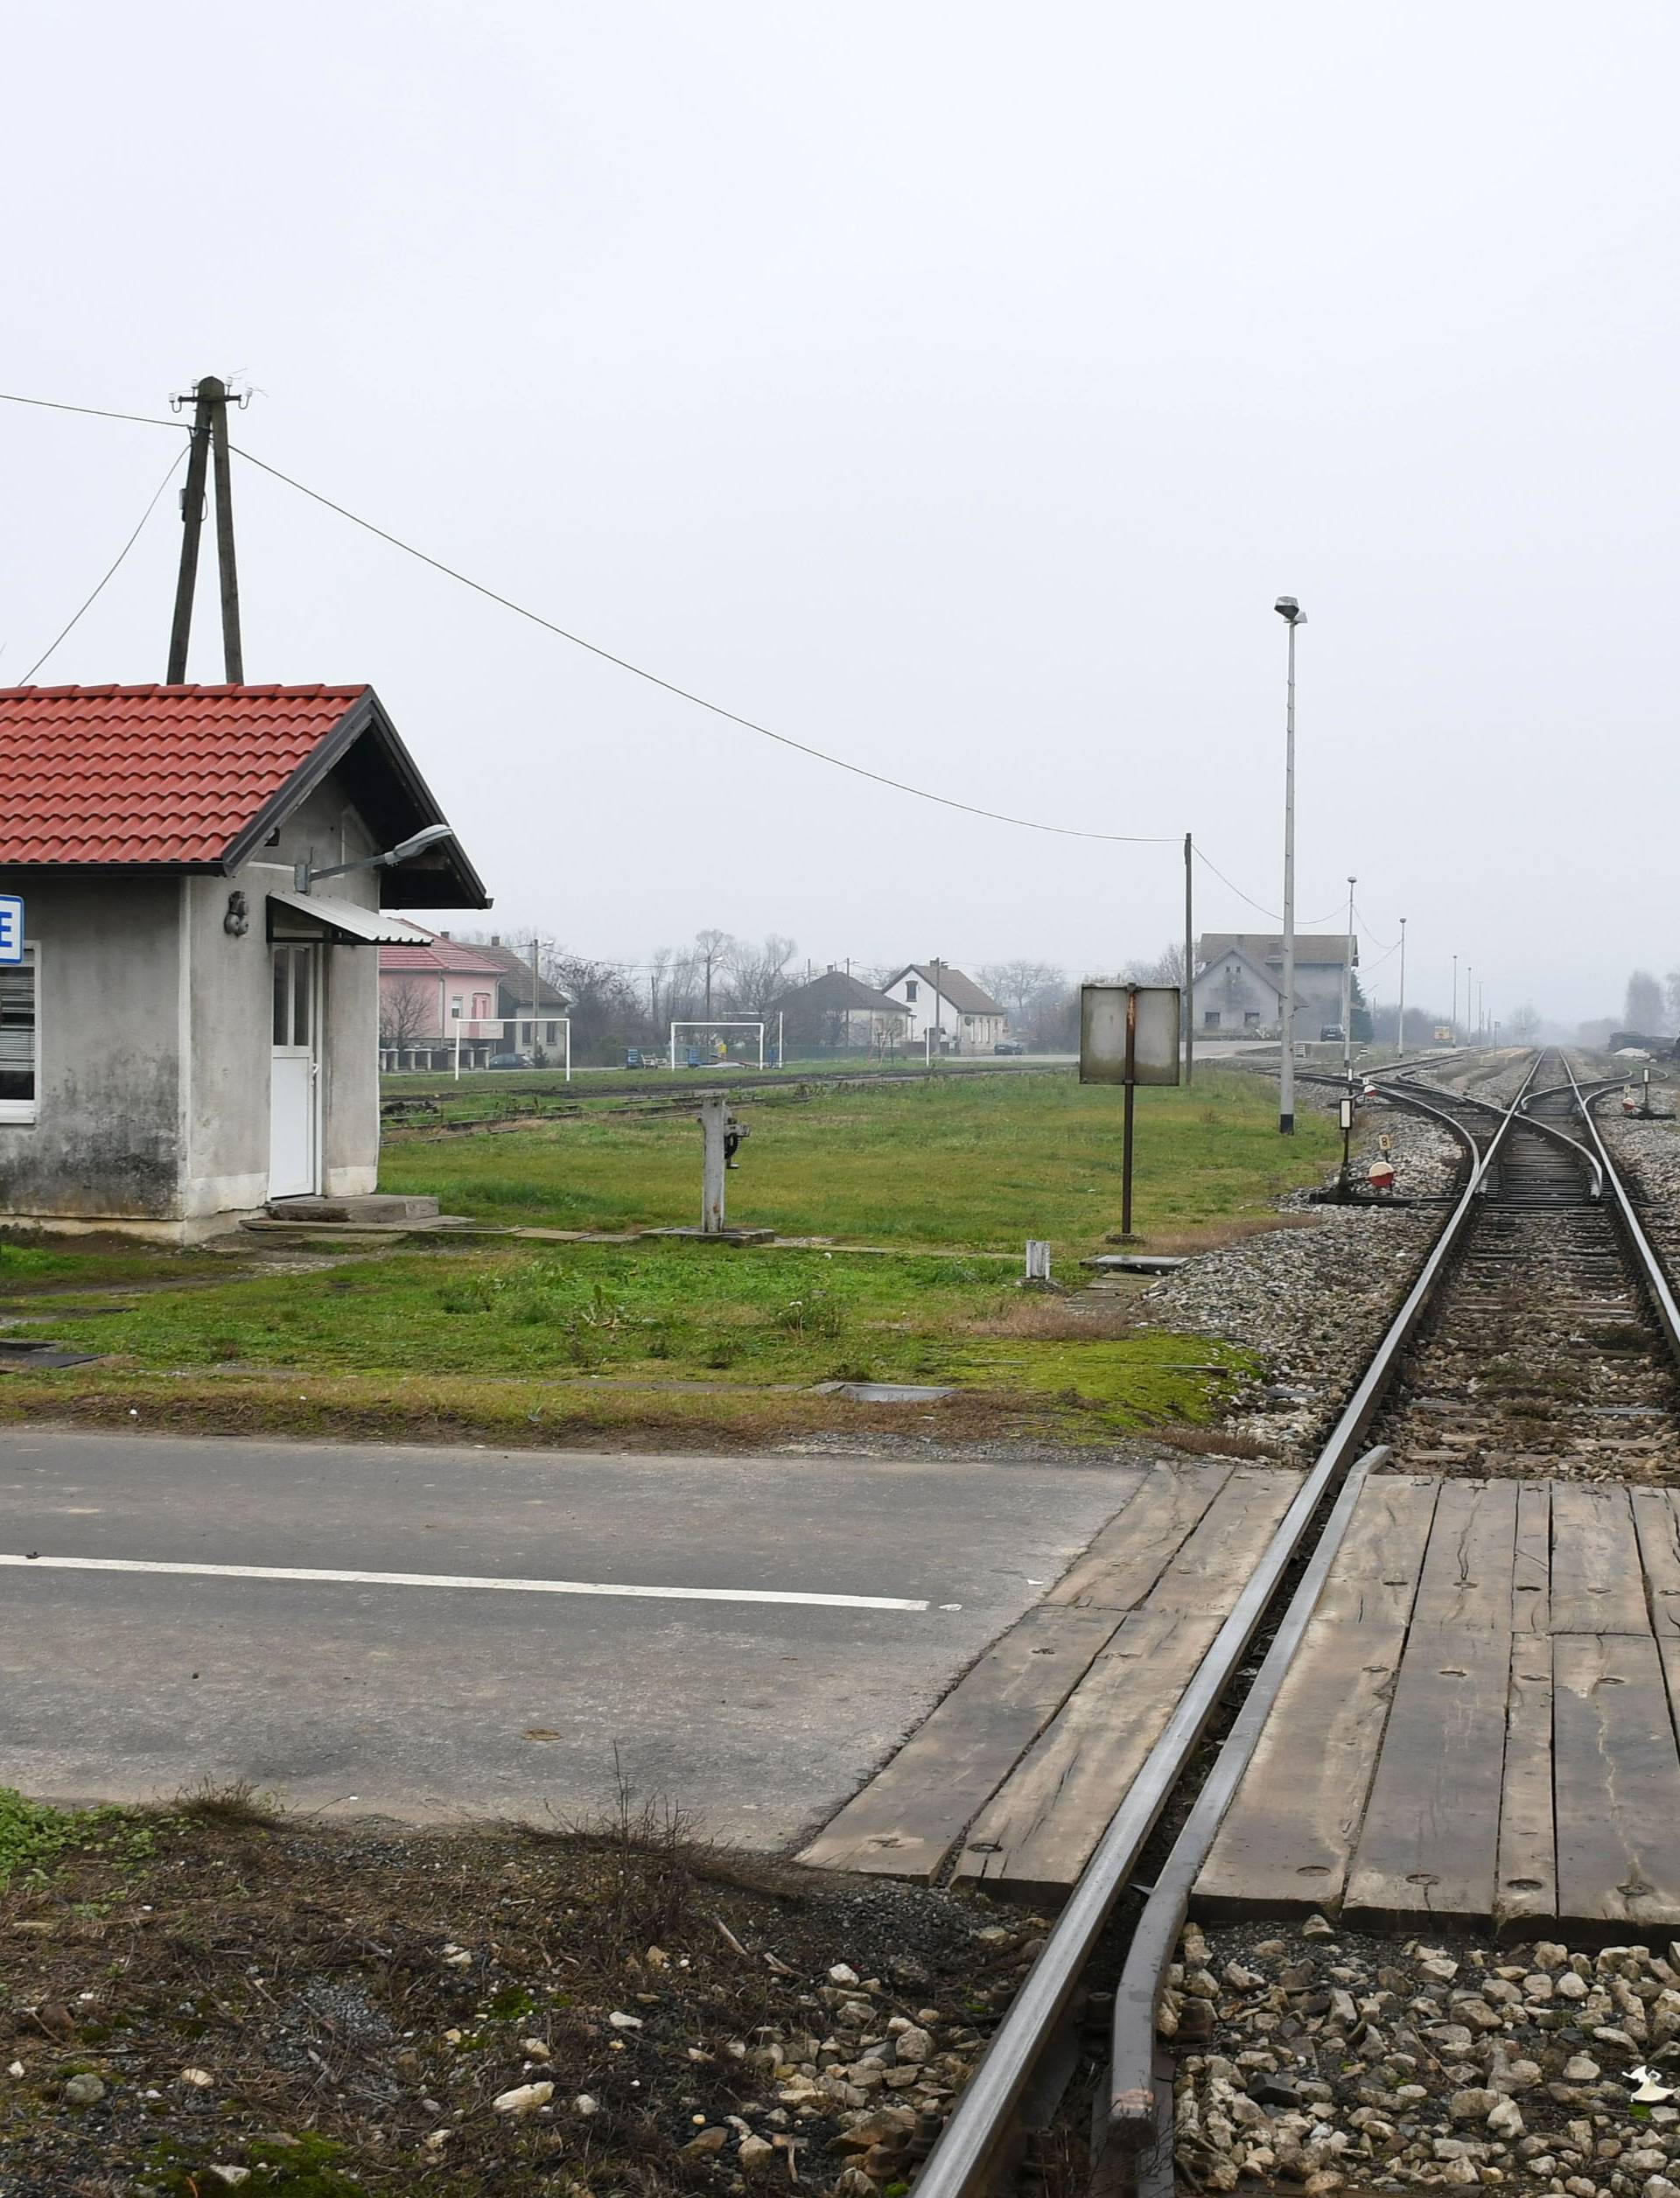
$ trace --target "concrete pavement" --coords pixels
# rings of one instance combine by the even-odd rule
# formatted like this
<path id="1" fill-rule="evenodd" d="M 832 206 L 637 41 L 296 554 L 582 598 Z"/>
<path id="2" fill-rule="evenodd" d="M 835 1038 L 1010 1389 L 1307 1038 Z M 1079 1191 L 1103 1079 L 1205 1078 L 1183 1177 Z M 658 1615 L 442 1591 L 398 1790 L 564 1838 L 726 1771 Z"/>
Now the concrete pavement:
<path id="1" fill-rule="evenodd" d="M 614 1752 L 637 1788 L 681 1804 L 712 1835 L 765 1848 L 783 1844 L 838 1806 L 976 1655 L 1067 1567 L 1138 1485 L 1132 1469 L 858 1459 L 655 1457 L 52 1432 L 0 1440 L 0 1782 L 58 1798 L 154 1799 L 199 1782 L 248 1778 L 295 1808 L 426 1819 L 508 1815 L 573 1817 L 612 1804 Z"/>

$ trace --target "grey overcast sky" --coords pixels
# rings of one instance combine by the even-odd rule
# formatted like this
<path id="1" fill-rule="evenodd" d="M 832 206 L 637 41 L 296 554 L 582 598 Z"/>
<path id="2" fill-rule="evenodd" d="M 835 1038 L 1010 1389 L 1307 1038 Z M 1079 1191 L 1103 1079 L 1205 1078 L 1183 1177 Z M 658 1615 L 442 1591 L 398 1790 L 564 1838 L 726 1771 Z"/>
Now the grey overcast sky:
<path id="1" fill-rule="evenodd" d="M 1629 967 L 1680 964 L 1674 872 L 1677 48 L 1672 6 L 1505 0 L 1296 5 L 888 4 L 294 1 L 196 17 L 95 0 L 7 10 L 5 388 L 151 414 L 206 371 L 255 388 L 235 437 L 276 465 L 582 634 L 782 732 L 940 793 L 1061 825 L 1172 838 L 1130 848 L 1005 829 L 872 786 L 719 722 L 475 598 L 246 466 L 235 477 L 248 677 L 375 683 L 497 897 L 496 921 L 631 961 L 704 925 L 791 933 L 814 962 L 1041 958 L 1090 971 L 1154 949 L 1180 927 L 1182 831 L 1268 910 L 1280 904 L 1284 591 L 1300 597 L 1300 919 L 1329 919 L 1356 872 L 1368 971 L 1409 916 L 1411 998 L 1444 1003 L 1452 951 L 1486 971 L 1490 1014 L 1529 998 L 1554 1017 L 1616 1013 Z M 170 459 L 162 430 L 0 406 L 7 545 L 0 681 L 17 683 L 116 553 Z M 37 677 L 44 683 L 161 678 L 179 529 L 172 490 L 108 592 Z M 1209 928 L 1270 928 L 1205 872 L 1198 915 Z M 220 679 L 214 612 L 204 594 L 191 676 Z"/>

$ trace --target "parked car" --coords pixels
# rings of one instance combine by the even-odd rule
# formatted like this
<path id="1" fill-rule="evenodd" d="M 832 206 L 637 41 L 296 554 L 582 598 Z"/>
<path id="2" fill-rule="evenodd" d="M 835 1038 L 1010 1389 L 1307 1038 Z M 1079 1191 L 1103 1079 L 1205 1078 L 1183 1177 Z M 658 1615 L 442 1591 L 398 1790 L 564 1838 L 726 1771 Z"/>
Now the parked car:
<path id="1" fill-rule="evenodd" d="M 515 1052 L 498 1054 L 490 1058 L 486 1064 L 488 1068 L 494 1070 L 520 1070 L 529 1069 L 533 1065 L 530 1055 Z"/>
<path id="2" fill-rule="evenodd" d="M 1026 1049 L 1024 1042 L 1010 1040 L 996 1041 L 993 1050 L 995 1055 L 1013 1056 L 1025 1055 Z"/>
<path id="3" fill-rule="evenodd" d="M 1339 1044 L 1344 1042 L 1345 1034 L 1343 1027 L 1339 1024 L 1327 1024 L 1320 1027 L 1320 1042 Z"/>

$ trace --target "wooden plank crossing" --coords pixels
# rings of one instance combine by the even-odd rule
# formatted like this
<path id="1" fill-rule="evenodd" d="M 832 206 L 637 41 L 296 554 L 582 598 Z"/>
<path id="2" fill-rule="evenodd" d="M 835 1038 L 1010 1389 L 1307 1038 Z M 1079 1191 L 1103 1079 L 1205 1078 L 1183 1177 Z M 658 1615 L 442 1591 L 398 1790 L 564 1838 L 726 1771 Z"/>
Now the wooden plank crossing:
<path id="1" fill-rule="evenodd" d="M 1058 1896 L 1074 1881 L 1300 1484 L 1298 1474 L 1191 1460 L 1160 1463 L 1050 1593 L 977 1662 L 878 1773 L 799 1856 L 807 1865 L 929 1881 L 956 1855 L 958 1872 L 1003 1889 Z"/>
<path id="2" fill-rule="evenodd" d="M 1548 1923 L 1602 1936 L 1680 1924 L 1680 1493 L 1607 1483 L 1480 1481 L 1410 1475 L 1376 1476 L 1367 1485 L 1298 1657 L 1201 1874 L 1195 1900 L 1201 1913 L 1264 1914 L 1319 1908 L 1357 1922 L 1413 1928 L 1426 1920 L 1486 1922 L 1523 1934 Z"/>

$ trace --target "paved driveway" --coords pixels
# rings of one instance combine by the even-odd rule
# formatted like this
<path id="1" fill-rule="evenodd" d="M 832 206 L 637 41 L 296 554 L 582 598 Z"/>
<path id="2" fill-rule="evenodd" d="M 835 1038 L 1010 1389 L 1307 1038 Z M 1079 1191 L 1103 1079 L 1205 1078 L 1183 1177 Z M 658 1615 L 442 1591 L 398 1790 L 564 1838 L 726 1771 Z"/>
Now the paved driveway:
<path id="1" fill-rule="evenodd" d="M 1123 1504 L 1138 1478 L 1130 1469 L 818 1458 L 639 1457 L 50 1432 L 0 1438 L 0 1782 L 51 1797 L 149 1799 L 204 1780 L 250 1779 L 296 1808 L 430 1819 L 489 1815 L 571 1817 L 611 1805 L 616 1756 L 640 1792 L 681 1804 L 717 1837 L 779 1846 L 836 1807 L 992 1638 L 1029 1606 Z"/>

